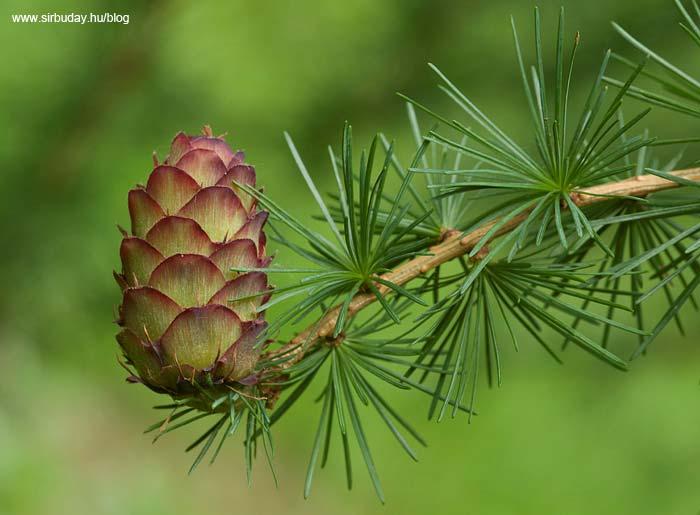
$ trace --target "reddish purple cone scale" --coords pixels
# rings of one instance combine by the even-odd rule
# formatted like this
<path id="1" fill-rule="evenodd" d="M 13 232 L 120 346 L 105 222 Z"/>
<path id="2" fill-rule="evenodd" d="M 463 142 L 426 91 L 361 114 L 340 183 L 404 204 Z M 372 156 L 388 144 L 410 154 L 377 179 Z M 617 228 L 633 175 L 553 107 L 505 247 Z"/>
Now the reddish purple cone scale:
<path id="1" fill-rule="evenodd" d="M 269 261 L 265 254 L 265 236 L 263 229 L 268 213 L 258 210 L 254 199 L 236 184 L 255 186 L 256 177 L 254 167 L 244 164 L 244 153 L 232 151 L 223 138 L 213 137 L 209 128 L 205 127 L 203 136 L 190 136 L 180 133 L 173 140 L 169 155 L 163 164 L 156 163 L 145 185 L 130 190 L 128 200 L 132 234 L 125 234 L 120 250 L 122 273 L 115 275 L 123 293 L 118 322 L 122 329 L 117 339 L 138 380 L 155 390 L 176 395 L 193 391 L 192 383 L 220 384 L 241 381 L 249 382 L 261 350 L 256 339 L 266 325 L 257 308 L 267 300 L 265 295 L 249 297 L 269 290 L 266 274 L 260 272 L 236 273 L 230 269 L 266 267 Z"/>

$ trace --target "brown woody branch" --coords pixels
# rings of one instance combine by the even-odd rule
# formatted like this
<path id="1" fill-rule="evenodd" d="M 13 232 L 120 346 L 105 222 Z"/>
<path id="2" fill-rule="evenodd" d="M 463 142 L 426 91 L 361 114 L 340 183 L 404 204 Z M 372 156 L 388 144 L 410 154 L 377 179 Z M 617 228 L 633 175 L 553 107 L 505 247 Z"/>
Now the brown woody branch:
<path id="1" fill-rule="evenodd" d="M 382 276 L 385 281 L 401 285 L 453 259 L 467 254 L 498 221 L 497 218 L 466 234 L 453 230 L 446 233 L 443 241 L 429 249 L 430 255 L 422 255 L 408 261 Z M 579 191 L 571 194 L 572 201 L 578 206 L 582 207 L 609 200 L 615 197 L 642 197 L 655 192 L 679 186 L 675 182 L 652 175 L 641 175 L 621 181 L 595 186 L 583 191 Z M 321 319 L 300 333 L 274 353 L 275 356 L 284 356 L 288 358 L 278 367 L 278 371 L 282 372 L 302 359 L 305 353 L 319 342 L 327 338 L 333 332 L 341 306 L 337 305 L 333 308 Z M 358 293 L 349 304 L 348 319 L 376 300 L 375 294 L 370 293 Z M 529 213 L 525 212 L 506 223 L 490 237 L 494 239 L 517 228 L 527 217 Z M 689 180 L 700 181 L 700 167 L 672 172 L 672 174 Z M 392 289 L 377 283 L 378 290 L 384 295 L 390 294 Z"/>

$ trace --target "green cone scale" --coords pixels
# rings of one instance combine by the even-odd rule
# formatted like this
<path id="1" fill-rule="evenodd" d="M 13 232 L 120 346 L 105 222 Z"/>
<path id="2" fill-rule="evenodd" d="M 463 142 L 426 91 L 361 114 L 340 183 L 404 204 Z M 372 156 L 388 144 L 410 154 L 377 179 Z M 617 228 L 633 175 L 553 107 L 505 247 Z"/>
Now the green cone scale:
<path id="1" fill-rule="evenodd" d="M 238 273 L 231 269 L 267 267 L 264 227 L 268 213 L 257 210 L 256 201 L 240 189 L 239 183 L 255 187 L 256 176 L 254 168 L 244 163 L 244 153 L 233 151 L 222 138 L 214 137 L 206 126 L 202 136 L 190 136 L 180 133 L 173 140 L 168 157 L 162 164 L 156 163 L 145 185 L 132 189 L 128 194 L 131 234 L 125 231 L 120 250 L 122 272 L 114 274 L 124 294 L 117 323 L 122 327 L 117 339 L 134 375 L 129 380 L 141 382 L 154 390 L 176 396 L 192 394 L 205 385 L 213 386 L 239 382 L 247 384 L 255 381 L 254 368 L 261 351 L 258 338 L 266 325 L 257 308 L 267 300 L 268 282 L 263 272 Z"/>

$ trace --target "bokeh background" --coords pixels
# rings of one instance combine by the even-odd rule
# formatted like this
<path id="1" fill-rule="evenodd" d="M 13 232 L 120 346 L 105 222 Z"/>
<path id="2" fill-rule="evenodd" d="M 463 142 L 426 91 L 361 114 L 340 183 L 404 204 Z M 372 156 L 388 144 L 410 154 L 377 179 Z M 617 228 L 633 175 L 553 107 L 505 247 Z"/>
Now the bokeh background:
<path id="1" fill-rule="evenodd" d="M 522 514 L 697 514 L 700 510 L 700 350 L 697 345 L 700 322 L 689 312 L 685 338 L 671 327 L 627 373 L 620 373 L 572 348 L 560 367 L 530 341 L 518 354 L 505 351 L 505 385 L 498 391 L 481 390 L 478 417 L 469 425 L 464 417 L 435 424 L 425 420 L 426 400 L 415 394 L 389 394 L 431 443 L 412 464 L 378 420 L 368 417 L 368 430 L 389 504 L 378 504 L 358 454 L 354 491 L 345 490 L 340 454 L 317 479 L 310 499 L 304 502 L 301 492 L 318 411 L 311 401 L 304 402 L 276 426 L 278 489 L 263 461 L 258 461 L 253 486 L 247 487 L 240 444 L 230 443 L 215 464 L 186 475 L 192 457 L 181 452 L 195 433 L 178 431 L 153 446 L 141 432 L 155 417 L 156 396 L 140 386 L 127 385 L 116 359 L 114 311 L 120 297 L 110 273 L 118 264 L 119 224 L 127 225 L 126 192 L 150 172 L 152 150 L 164 156 L 171 138 L 180 128 L 195 133 L 206 122 L 248 154 L 268 192 L 296 214 L 307 217 L 310 200 L 281 137 L 289 129 L 319 184 L 331 187 L 325 145 L 338 143 L 343 120 L 352 121 L 359 142 L 380 130 L 397 139 L 399 154 L 406 160 L 411 150 L 403 105 L 394 92 L 403 91 L 449 113 L 451 108 L 440 95 L 425 63 L 434 61 L 497 120 L 528 142 L 527 115 L 516 72 L 507 16 L 515 14 L 524 38 L 529 38 L 533 5 L 528 1 L 349 0 L 344 2 L 276 1 L 41 2 L 12 0 L 1 3 L 0 170 L 2 252 L 0 256 L 0 514 L 13 514 L 357 513 Z M 671 0 L 565 1 L 570 36 L 576 28 L 584 35 L 574 85 L 576 99 L 584 93 L 606 47 L 631 51 L 612 30 L 609 21 L 616 19 L 679 64 L 697 65 L 697 52 L 676 24 L 678 17 Z M 10 13 L 116 12 L 130 15 L 130 25 L 47 25 L 11 24 Z M 661 137 L 696 135 L 697 122 L 657 110 L 647 123 Z M 542 1 L 548 43 L 552 43 L 558 2 Z M 277 259 L 291 262 L 283 248 Z"/>

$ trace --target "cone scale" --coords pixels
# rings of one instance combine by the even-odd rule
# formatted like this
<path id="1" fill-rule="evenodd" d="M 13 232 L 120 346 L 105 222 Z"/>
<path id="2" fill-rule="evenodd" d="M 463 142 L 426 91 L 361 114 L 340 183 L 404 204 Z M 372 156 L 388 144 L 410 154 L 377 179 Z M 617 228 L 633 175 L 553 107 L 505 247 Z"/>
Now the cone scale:
<path id="1" fill-rule="evenodd" d="M 270 259 L 266 256 L 264 227 L 268 213 L 258 210 L 255 200 L 239 188 L 239 183 L 255 187 L 256 176 L 254 168 L 244 163 L 244 153 L 233 151 L 221 137 L 214 137 L 206 126 L 201 136 L 190 136 L 180 133 L 173 140 L 168 157 L 162 164 L 156 163 L 145 185 L 132 189 L 127 196 L 132 232 L 125 232 L 120 249 L 122 271 L 114 274 L 123 293 L 118 320 L 121 329 L 117 338 L 131 371 L 130 381 L 143 383 L 153 390 L 176 397 L 196 397 L 206 390 L 256 382 L 255 367 L 261 351 L 258 338 L 267 325 L 257 309 L 266 299 L 269 288 L 266 275 L 261 272 L 238 273 L 231 269 L 267 267 Z"/>

